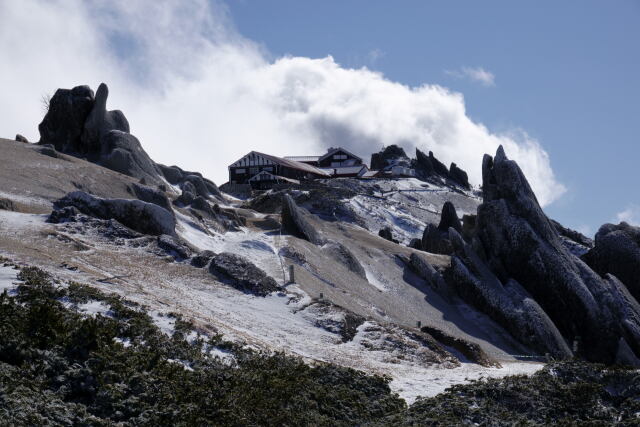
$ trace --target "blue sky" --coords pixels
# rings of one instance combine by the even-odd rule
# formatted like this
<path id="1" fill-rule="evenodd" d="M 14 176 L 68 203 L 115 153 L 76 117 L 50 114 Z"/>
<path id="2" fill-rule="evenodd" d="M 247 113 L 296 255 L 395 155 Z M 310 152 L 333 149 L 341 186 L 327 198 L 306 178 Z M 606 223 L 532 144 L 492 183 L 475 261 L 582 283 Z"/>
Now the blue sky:
<path id="1" fill-rule="evenodd" d="M 411 155 L 416 149 L 431 150 L 445 163 L 454 162 L 468 171 L 473 184 L 480 184 L 482 155 L 504 145 L 508 156 L 518 161 L 548 214 L 566 225 L 592 235 L 602 223 L 623 220 L 640 224 L 639 160 L 640 108 L 640 1 L 368 1 L 148 0 L 0 0 L 0 63 L 0 82 L 5 82 L 0 103 L 0 137 L 13 137 L 17 132 L 37 141 L 42 111 L 41 97 L 58 89 L 87 84 L 96 89 L 101 81 L 110 85 L 109 108 L 123 110 L 134 133 L 155 161 L 200 171 L 219 184 L 227 180 L 227 166 L 252 149 L 279 155 L 319 154 L 337 144 L 366 157 L 383 145 L 400 144 Z"/>
<path id="2" fill-rule="evenodd" d="M 468 116 L 497 132 L 520 128 L 539 141 L 549 155 L 558 180 L 569 190 L 545 209 L 549 215 L 571 226 L 593 232 L 604 222 L 617 220 L 617 214 L 630 209 L 633 215 L 640 204 L 640 7 L 639 1 L 482 1 L 407 1 L 390 3 L 386 1 L 334 1 L 312 2 L 273 0 L 268 2 L 245 0 L 228 2 L 231 16 L 240 33 L 261 44 L 275 57 L 286 55 L 314 57 L 332 56 L 344 67 L 367 67 L 381 72 L 391 80 L 414 86 L 425 83 L 442 85 L 464 94 Z M 495 76 L 493 87 L 446 72 L 464 69 L 481 67 Z"/>

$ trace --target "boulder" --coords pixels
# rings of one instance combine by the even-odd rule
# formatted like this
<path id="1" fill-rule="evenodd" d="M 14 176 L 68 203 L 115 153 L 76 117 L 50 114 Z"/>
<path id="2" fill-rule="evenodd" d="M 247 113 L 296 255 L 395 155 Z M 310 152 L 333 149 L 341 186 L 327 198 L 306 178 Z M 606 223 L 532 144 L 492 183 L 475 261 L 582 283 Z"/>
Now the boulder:
<path id="1" fill-rule="evenodd" d="M 389 227 L 385 227 L 381 229 L 380 229 L 377 235 L 385 239 L 394 243 L 399 243 L 399 241 L 393 238 L 393 234 L 391 228 Z"/>
<path id="2" fill-rule="evenodd" d="M 462 220 L 462 235 L 465 240 L 469 242 L 471 241 L 475 234 L 476 222 L 476 215 L 464 214 Z"/>
<path id="3" fill-rule="evenodd" d="M 433 253 L 449 255 L 452 251 L 451 243 L 449 240 L 449 228 L 453 228 L 458 232 L 462 232 L 462 226 L 456 212 L 455 208 L 451 202 L 447 201 L 443 205 L 440 222 L 437 227 L 432 224 L 427 224 L 422 239 L 422 246 L 423 250 Z"/>
<path id="4" fill-rule="evenodd" d="M 16 134 L 15 139 L 15 141 L 26 143 L 30 143 L 29 142 L 27 138 L 20 134 Z"/>
<path id="5" fill-rule="evenodd" d="M 441 273 L 434 268 L 427 260 L 424 256 L 416 253 L 412 253 L 408 260 L 408 264 L 411 269 L 430 286 L 434 289 L 441 295 L 449 298 L 452 294 L 450 289 Z"/>
<path id="6" fill-rule="evenodd" d="M 449 170 L 449 175 L 450 179 L 456 182 L 462 187 L 466 189 L 470 189 L 470 185 L 468 180 L 468 176 L 466 172 L 458 167 L 455 163 L 451 163 Z"/>
<path id="7" fill-rule="evenodd" d="M 410 240 L 409 247 L 415 249 L 419 250 L 423 250 L 422 241 L 422 239 L 418 238 L 414 238 Z"/>
<path id="8" fill-rule="evenodd" d="M 517 282 L 530 298 L 536 302 L 569 343 L 581 336 L 580 355 L 591 361 L 614 363 L 620 339 L 624 339 L 636 356 L 640 354 L 640 310 L 635 299 L 625 294 L 626 289 L 611 276 L 601 277 L 565 248 L 555 227 L 543 212 L 526 178 L 516 163 L 507 158 L 501 146 L 497 151 L 495 158 L 485 154 L 482 167 L 483 185 L 483 203 L 478 207 L 476 233 L 473 247 L 482 248 L 483 262 L 501 284 Z M 460 256 L 451 260 L 457 265 L 459 277 L 478 277 L 464 273 L 472 268 Z"/>
<path id="9" fill-rule="evenodd" d="M 199 253 L 191 258 L 191 265 L 198 268 L 203 268 L 208 265 L 211 260 L 216 254 L 209 250 L 204 250 Z"/>
<path id="10" fill-rule="evenodd" d="M 209 271 L 221 281 L 234 287 L 244 292 L 251 293 L 261 296 L 265 296 L 272 292 L 282 290 L 276 281 L 247 259 L 239 255 L 226 252 L 223 252 L 213 257 L 209 265 Z"/>
<path id="11" fill-rule="evenodd" d="M 70 153 L 82 153 L 81 137 L 85 122 L 94 105 L 94 92 L 87 86 L 78 86 L 71 89 L 58 89 L 48 103 L 47 113 L 38 127 L 40 135 L 39 144 L 52 144 L 58 151 Z"/>
<path id="12" fill-rule="evenodd" d="M 631 226 L 624 221 L 617 225 L 607 224 L 601 226 L 595 237 L 595 246 L 583 256 L 583 260 L 595 271 L 602 276 L 611 274 L 618 278 L 629 290 L 636 300 L 640 300 L 640 227 Z"/>
<path id="13" fill-rule="evenodd" d="M 16 207 L 12 200 L 5 198 L 0 198 L 0 210 L 15 211 Z"/>
<path id="14" fill-rule="evenodd" d="M 318 245 L 323 245 L 325 241 L 320 232 L 317 231 L 307 220 L 301 210 L 296 204 L 289 194 L 285 194 L 283 197 L 282 220 L 282 224 L 285 230 L 295 236 L 307 240 L 312 243 Z"/>
<path id="15" fill-rule="evenodd" d="M 139 200 L 117 199 L 107 199 L 99 198 L 81 191 L 75 191 L 54 202 L 54 209 L 58 210 L 72 206 L 84 214 L 101 219 L 113 219 L 130 228 L 143 234 L 158 235 L 166 234 L 175 235 L 175 219 L 171 212 L 157 205 Z"/>
<path id="16" fill-rule="evenodd" d="M 182 260 L 186 259 L 190 257 L 192 252 L 188 245 L 187 245 L 175 236 L 164 234 L 157 237 L 157 243 L 159 248 L 160 248 L 178 260 Z"/>
<path id="17" fill-rule="evenodd" d="M 171 184 L 176 185 L 183 181 L 184 176 L 183 172 L 179 167 L 175 166 L 166 166 L 161 164 L 157 164 L 158 167 L 167 181 Z"/>
<path id="18" fill-rule="evenodd" d="M 173 210 L 171 206 L 171 202 L 165 193 L 158 189 L 151 187 L 134 183 L 132 186 L 134 194 L 138 199 L 148 203 L 152 203 L 157 205 L 165 209 L 173 214 Z"/>
<path id="19" fill-rule="evenodd" d="M 370 165 L 372 170 L 381 170 L 388 166 L 390 162 L 396 159 L 404 158 L 408 158 L 404 150 L 400 147 L 394 144 L 386 146 L 386 147 L 378 153 L 372 153 Z"/>

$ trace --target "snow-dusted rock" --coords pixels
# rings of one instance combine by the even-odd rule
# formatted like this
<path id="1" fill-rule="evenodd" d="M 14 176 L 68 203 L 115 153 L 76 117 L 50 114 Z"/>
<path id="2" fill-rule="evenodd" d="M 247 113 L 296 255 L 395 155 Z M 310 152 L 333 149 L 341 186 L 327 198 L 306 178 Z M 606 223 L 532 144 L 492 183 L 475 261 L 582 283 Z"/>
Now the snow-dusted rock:
<path id="1" fill-rule="evenodd" d="M 55 211 L 68 207 L 74 207 L 84 214 L 103 219 L 113 219 L 134 230 L 144 234 L 159 235 L 164 234 L 175 235 L 175 217 L 167 210 L 154 204 L 138 200 L 118 199 L 102 199 L 81 191 L 77 191 L 68 194 L 54 203 Z"/>
<path id="2" fill-rule="evenodd" d="M 607 224 L 601 226 L 595 237 L 595 246 L 588 253 L 583 256 L 583 260 L 595 271 L 602 275 L 609 273 L 615 276 L 626 285 L 630 292 L 636 299 L 640 301 L 640 227 L 631 226 L 624 221 L 617 225 Z"/>
<path id="3" fill-rule="evenodd" d="M 456 212 L 455 208 L 451 202 L 448 201 L 444 203 L 441 213 L 441 217 L 439 225 L 427 224 L 422 239 L 422 249 L 428 252 L 449 255 L 452 251 L 452 247 L 449 238 L 448 230 L 450 227 L 461 233 L 462 226 Z"/>
<path id="4" fill-rule="evenodd" d="M 609 363 L 614 361 L 620 338 L 624 338 L 636 355 L 640 355 L 640 338 L 634 334 L 640 324 L 640 312 L 634 300 L 622 297 L 606 300 L 612 289 L 620 296 L 621 289 L 611 284 L 610 280 L 601 278 L 578 258 L 567 250 L 554 226 L 544 213 L 523 173 L 515 162 L 507 158 L 501 146 L 494 157 L 486 155 L 483 160 L 483 203 L 478 209 L 475 247 L 482 248 L 486 263 L 501 283 L 507 284 L 512 279 L 518 282 L 544 311 L 569 343 L 580 337 L 579 354 L 589 360 Z M 456 265 L 459 277 L 472 277 L 476 275 L 466 275 L 464 269 L 470 267 L 459 260 Z M 481 285 L 485 287 L 495 283 L 490 289 L 499 289 L 497 281 L 483 280 Z"/>
<path id="5" fill-rule="evenodd" d="M 286 194 L 283 198 L 282 219 L 282 223 L 285 229 L 294 236 L 307 240 L 316 245 L 322 245 L 326 241 L 318 231 L 305 219 L 303 214 L 290 195 Z"/>
<path id="6" fill-rule="evenodd" d="M 549 353 L 555 357 L 562 358 L 570 357 L 572 353 L 562 336 L 552 321 L 526 290 L 521 287 L 515 280 L 510 279 L 504 284 L 492 273 L 488 267 L 454 229 L 450 228 L 449 232 L 454 251 L 451 262 L 451 267 L 446 274 L 447 281 L 463 299 L 483 311 L 500 324 L 516 338 L 520 341 L 541 354 Z"/>
<path id="7" fill-rule="evenodd" d="M 165 193 L 156 188 L 155 188 L 135 183 L 132 186 L 134 194 L 138 199 L 148 203 L 152 203 L 157 205 L 163 208 L 172 213 L 173 213 L 170 200 Z"/>
<path id="8" fill-rule="evenodd" d="M 87 153 L 94 154 L 99 154 L 102 150 L 102 144 L 101 140 L 104 135 L 110 131 L 118 130 L 128 134 L 130 131 L 129 123 L 123 113 L 119 110 L 107 111 L 106 106 L 108 95 L 108 88 L 105 83 L 101 83 L 98 88 L 95 95 L 95 101 L 92 110 L 85 121 L 81 137 L 82 144 Z"/>
<path id="9" fill-rule="evenodd" d="M 191 265 L 198 268 L 202 268 L 208 265 L 211 260 L 216 254 L 212 251 L 208 250 L 204 250 L 199 253 L 191 258 Z"/>
<path id="10" fill-rule="evenodd" d="M 209 266 L 209 271 L 221 281 L 245 292 L 252 293 L 261 296 L 265 296 L 272 292 L 282 289 L 273 278 L 269 276 L 261 269 L 256 266 L 250 261 L 242 256 L 233 253 L 223 252 L 213 257 Z"/>
<path id="11" fill-rule="evenodd" d="M 165 234 L 163 234 L 157 237 L 157 246 L 173 257 L 178 260 L 183 260 L 189 258 L 191 255 L 192 251 L 190 247 L 179 239 L 178 237 Z"/>

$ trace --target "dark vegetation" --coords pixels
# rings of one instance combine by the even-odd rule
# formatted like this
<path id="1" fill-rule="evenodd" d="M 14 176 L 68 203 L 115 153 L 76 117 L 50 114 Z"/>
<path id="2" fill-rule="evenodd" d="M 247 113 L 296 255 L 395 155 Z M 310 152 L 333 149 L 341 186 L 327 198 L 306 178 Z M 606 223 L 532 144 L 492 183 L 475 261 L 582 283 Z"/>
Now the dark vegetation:
<path id="1" fill-rule="evenodd" d="M 174 313 L 175 327 L 171 338 L 161 332 L 143 308 L 116 295 L 107 295 L 93 288 L 75 283 L 63 285 L 38 268 L 26 267 L 18 275 L 23 282 L 14 294 L 0 293 L 0 424 L 19 425 L 425 425 L 479 424 L 484 425 L 512 425 L 516 423 L 582 423 L 636 425 L 640 420 L 640 377 L 638 371 L 574 362 L 554 363 L 532 377 L 517 376 L 456 386 L 436 397 L 420 399 L 409 408 L 388 388 L 388 380 L 328 364 L 309 366 L 299 359 L 281 354 L 268 354 L 247 350 L 225 341 L 218 335 L 208 338 L 193 333 L 193 326 Z M 86 316 L 78 313 L 73 306 L 97 300 L 110 308 L 106 315 Z M 223 360 L 210 354 L 212 348 L 223 349 L 234 357 Z"/>

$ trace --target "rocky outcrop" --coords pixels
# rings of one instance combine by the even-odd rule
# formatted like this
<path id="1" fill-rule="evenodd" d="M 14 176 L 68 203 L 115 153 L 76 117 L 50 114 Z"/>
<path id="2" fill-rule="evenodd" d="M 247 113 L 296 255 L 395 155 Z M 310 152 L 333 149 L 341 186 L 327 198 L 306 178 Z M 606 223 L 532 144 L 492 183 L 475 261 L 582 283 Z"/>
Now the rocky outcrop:
<path id="1" fill-rule="evenodd" d="M 380 237 L 381 237 L 386 240 L 390 241 L 394 243 L 399 243 L 399 241 L 393 237 L 392 229 L 391 228 L 387 226 L 379 230 L 378 235 Z"/>
<path id="2" fill-rule="evenodd" d="M 470 361 L 486 367 L 502 367 L 499 363 L 488 356 L 478 344 L 470 342 L 460 338 L 452 336 L 437 328 L 429 326 L 421 326 L 421 331 L 430 335 L 441 344 L 454 349 L 459 352 Z"/>
<path id="3" fill-rule="evenodd" d="M 446 273 L 447 283 L 452 284 L 456 293 L 465 300 L 487 314 L 494 320 L 500 324 L 517 339 L 528 346 L 539 354 L 549 353 L 557 358 L 566 358 L 572 355 L 571 351 L 553 322 L 531 296 L 517 281 L 510 279 L 503 284 L 491 271 L 475 252 L 452 227 L 449 231 L 455 255 L 451 261 L 451 267 Z"/>
<path id="4" fill-rule="evenodd" d="M 434 268 L 422 254 L 412 253 L 408 260 L 404 260 L 412 270 L 430 286 L 439 293 L 439 294 L 448 298 L 452 296 L 451 290 L 441 273 Z"/>
<path id="5" fill-rule="evenodd" d="M 106 84 L 101 83 L 98 88 L 95 97 L 95 101 L 92 110 L 85 121 L 81 137 L 83 152 L 91 156 L 100 154 L 102 151 L 102 138 L 110 131 L 117 130 L 127 134 L 130 132 L 129 124 L 123 113 L 119 110 L 107 111 L 106 106 L 108 95 L 108 88 Z"/>
<path id="6" fill-rule="evenodd" d="M 139 184 L 133 184 L 132 188 L 135 195 L 138 199 L 148 203 L 152 203 L 157 205 L 165 209 L 173 214 L 173 210 L 169 199 L 166 194 L 158 189 L 151 187 Z"/>
<path id="7" fill-rule="evenodd" d="M 58 151 L 70 153 L 82 153 L 82 147 L 81 136 L 84 128 L 84 124 L 94 105 L 94 92 L 87 86 L 78 86 L 71 89 L 58 89 L 48 103 L 47 113 L 38 127 L 40 134 L 39 144 L 52 144 Z"/>
<path id="8" fill-rule="evenodd" d="M 64 210 L 65 208 L 72 207 L 86 215 L 106 220 L 113 219 L 130 228 L 143 234 L 158 235 L 166 234 L 175 235 L 175 218 L 169 211 L 157 205 L 139 200 L 117 199 L 102 199 L 77 190 L 54 202 L 54 211 L 51 215 L 56 218 L 60 216 L 56 211 Z"/>
<path id="9" fill-rule="evenodd" d="M 100 140 L 102 150 L 98 153 L 93 153 L 97 162 L 108 168 L 129 176 L 141 179 L 150 184 L 158 184 L 162 183 L 160 173 L 155 164 L 144 150 L 136 137 L 128 133 L 118 130 L 111 130 L 102 136 Z"/>
<path id="10" fill-rule="evenodd" d="M 15 139 L 15 141 L 26 143 L 30 143 L 29 142 L 27 138 L 20 134 L 16 134 Z"/>
<path id="11" fill-rule="evenodd" d="M 15 205 L 12 200 L 5 198 L 0 198 L 0 210 L 15 211 L 16 209 Z"/>
<path id="12" fill-rule="evenodd" d="M 466 189 L 470 189 L 470 186 L 467 173 L 456 165 L 456 163 L 451 163 L 449 170 L 449 175 L 450 179 L 456 182 L 462 187 Z"/>
<path id="13" fill-rule="evenodd" d="M 203 268 L 208 265 L 211 260 L 216 254 L 209 250 L 204 250 L 199 253 L 191 258 L 191 265 L 198 268 Z"/>
<path id="14" fill-rule="evenodd" d="M 613 276 L 602 278 L 565 248 L 555 227 L 543 212 L 526 178 L 516 163 L 507 158 L 501 146 L 494 157 L 486 155 L 483 160 L 483 204 L 478 207 L 476 234 L 472 245 L 474 251 L 460 239 L 456 239 L 456 252 L 452 259 L 451 282 L 463 295 L 474 289 L 480 306 L 490 313 L 499 306 L 490 304 L 493 298 L 504 298 L 513 303 L 514 310 L 522 310 L 538 318 L 541 325 L 550 325 L 541 313 L 532 303 L 536 303 L 568 343 L 579 338 L 580 346 L 577 354 L 589 360 L 609 363 L 614 362 L 620 345 L 627 345 L 637 357 L 640 353 L 640 311 L 637 303 Z M 549 327 L 542 329 L 527 342 L 536 346 L 553 344 L 557 350 L 562 348 Z M 495 296 L 481 298 L 482 292 L 488 290 Z M 507 328 L 510 322 L 505 318 L 501 323 Z M 513 335 L 525 339 L 516 331 L 512 331 Z"/>
<path id="15" fill-rule="evenodd" d="M 265 296 L 272 292 L 282 290 L 276 281 L 247 259 L 239 255 L 225 252 L 216 255 L 212 258 L 209 267 L 209 271 L 221 281 L 234 287 L 244 292 L 251 293 L 261 296 Z"/>
<path id="16" fill-rule="evenodd" d="M 595 237 L 595 246 L 583 256 L 583 260 L 595 271 L 602 276 L 612 274 L 625 285 L 636 300 L 640 300 L 640 227 L 631 226 L 624 221 L 617 225 L 607 224 L 601 226 Z"/>
<path id="17" fill-rule="evenodd" d="M 431 224 L 427 224 L 422 239 L 422 247 L 424 251 L 433 253 L 450 255 L 452 251 L 452 247 L 449 238 L 449 228 L 452 228 L 459 232 L 462 232 L 462 226 L 456 212 L 455 208 L 451 202 L 447 201 L 443 205 L 440 222 L 438 226 Z"/>
<path id="18" fill-rule="evenodd" d="M 408 159 L 404 149 L 394 144 L 392 145 L 386 146 L 383 150 L 377 153 L 373 153 L 371 156 L 370 168 L 373 170 L 381 170 L 388 166 L 390 162 L 396 159 Z"/>
<path id="19" fill-rule="evenodd" d="M 283 197 L 282 220 L 282 224 L 285 230 L 295 236 L 307 240 L 312 243 L 318 245 L 323 245 L 326 241 L 319 232 L 307 221 L 302 212 L 290 195 L 286 194 Z"/>
<path id="20" fill-rule="evenodd" d="M 158 247 L 173 257 L 177 260 L 181 261 L 186 259 L 190 257 L 192 253 L 191 248 L 177 237 L 165 234 L 163 234 L 157 237 L 157 243 Z"/>

